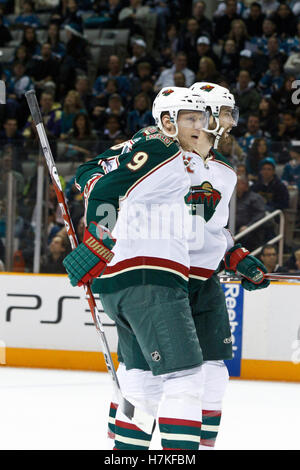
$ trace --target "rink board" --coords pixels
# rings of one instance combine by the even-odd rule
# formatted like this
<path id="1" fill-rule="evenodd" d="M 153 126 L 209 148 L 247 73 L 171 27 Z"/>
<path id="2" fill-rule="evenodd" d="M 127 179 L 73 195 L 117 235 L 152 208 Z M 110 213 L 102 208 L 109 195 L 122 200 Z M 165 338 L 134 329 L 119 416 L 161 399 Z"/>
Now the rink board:
<path id="1" fill-rule="evenodd" d="M 101 342 L 93 323 L 83 288 L 73 288 L 65 275 L 42 275 L 7 273 L 1 273 L 0 310 L 0 365 L 27 367 L 54 368 L 105 371 L 106 367 L 102 352 Z M 247 379 L 300 381 L 300 283 L 272 282 L 268 289 L 254 292 L 243 291 L 238 283 L 225 283 L 224 287 L 232 330 L 235 367 L 231 375 Z M 116 365 L 117 334 L 114 325 L 102 310 L 100 300 L 96 299 L 113 359 Z"/>

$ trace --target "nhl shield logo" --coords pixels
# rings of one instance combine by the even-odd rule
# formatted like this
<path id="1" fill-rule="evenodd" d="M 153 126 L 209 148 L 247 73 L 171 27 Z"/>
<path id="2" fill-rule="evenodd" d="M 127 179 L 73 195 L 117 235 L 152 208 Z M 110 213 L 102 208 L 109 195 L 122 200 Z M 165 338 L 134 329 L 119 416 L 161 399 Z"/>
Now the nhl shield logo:
<path id="1" fill-rule="evenodd" d="M 158 351 L 155 351 L 151 353 L 151 357 L 154 362 L 156 362 L 160 361 L 161 357 Z"/>

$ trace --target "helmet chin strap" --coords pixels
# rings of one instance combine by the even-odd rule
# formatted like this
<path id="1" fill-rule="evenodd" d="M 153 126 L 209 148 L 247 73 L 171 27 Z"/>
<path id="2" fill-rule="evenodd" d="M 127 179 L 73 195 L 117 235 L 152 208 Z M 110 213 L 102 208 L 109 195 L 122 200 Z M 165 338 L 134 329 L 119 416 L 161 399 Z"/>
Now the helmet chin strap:
<path id="1" fill-rule="evenodd" d="M 215 134 L 215 138 L 214 147 L 212 148 L 217 149 L 218 147 L 219 141 L 224 132 L 224 127 L 220 128 L 218 132 Z"/>

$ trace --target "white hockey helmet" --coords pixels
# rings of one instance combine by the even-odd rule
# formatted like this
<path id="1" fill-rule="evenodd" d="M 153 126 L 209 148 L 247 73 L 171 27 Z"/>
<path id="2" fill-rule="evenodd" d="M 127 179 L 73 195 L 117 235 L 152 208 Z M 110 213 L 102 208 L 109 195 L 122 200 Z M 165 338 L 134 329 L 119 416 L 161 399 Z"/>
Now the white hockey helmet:
<path id="1" fill-rule="evenodd" d="M 235 99 L 233 94 L 226 88 L 221 86 L 214 83 L 204 82 L 198 82 L 193 84 L 190 88 L 193 92 L 199 94 L 205 101 L 208 108 L 210 108 L 212 116 L 215 118 L 216 124 L 215 129 L 209 130 L 207 129 L 206 131 L 215 135 L 216 136 L 221 136 L 224 130 L 225 129 L 220 126 L 220 122 L 219 118 L 222 106 L 230 107 L 232 110 L 231 116 L 232 118 L 232 127 L 237 126 L 238 122 L 239 114 L 239 110 L 235 103 Z"/>
<path id="2" fill-rule="evenodd" d="M 209 115 L 206 109 L 206 103 L 202 97 L 188 88 L 182 87 L 175 87 L 171 86 L 162 88 L 156 97 L 153 103 L 152 112 L 153 117 L 158 128 L 166 135 L 173 138 L 177 136 L 178 130 L 177 120 L 179 111 L 183 110 L 203 112 L 205 116 L 204 123 L 204 128 L 208 127 Z M 174 125 L 176 129 L 175 134 L 168 134 L 166 130 L 164 129 L 161 118 L 163 112 L 168 112 L 170 116 L 170 120 Z"/>

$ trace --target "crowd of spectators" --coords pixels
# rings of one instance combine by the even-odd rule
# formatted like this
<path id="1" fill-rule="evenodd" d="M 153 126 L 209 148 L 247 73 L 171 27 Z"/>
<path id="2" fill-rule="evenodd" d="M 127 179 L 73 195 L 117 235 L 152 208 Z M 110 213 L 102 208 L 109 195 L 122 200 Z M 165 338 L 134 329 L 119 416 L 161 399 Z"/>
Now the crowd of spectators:
<path id="1" fill-rule="evenodd" d="M 240 111 L 239 123 L 228 139 L 220 142 L 220 150 L 238 171 L 236 231 L 240 232 L 267 212 L 290 207 L 290 188 L 300 188 L 300 108 L 298 104 L 300 97 L 296 82 L 300 75 L 300 1 L 251 0 L 239 1 L 233 0 L 219 1 L 213 15 L 208 15 L 206 1 L 152 0 L 8 0 L 0 3 L 0 49 L 11 46 L 16 29 L 22 32 L 19 43 L 14 42 L 13 58 L 8 62 L 0 61 L 1 78 L 6 81 L 7 105 L 0 108 L 1 172 L 0 238 L 5 236 L 5 202 L 8 171 L 13 170 L 17 180 L 17 214 L 24 219 L 20 239 L 33 239 L 37 173 L 23 175 L 23 164 L 37 161 L 39 150 L 38 140 L 23 93 L 34 87 L 37 94 L 54 158 L 58 163 L 69 162 L 77 165 L 95 156 L 114 144 L 123 142 L 140 128 L 154 124 L 150 108 L 156 93 L 164 86 L 189 86 L 196 81 L 209 81 L 221 84 L 233 92 Z M 129 37 L 122 56 L 115 51 L 106 59 L 93 64 L 92 45 L 89 39 L 92 29 L 129 29 Z M 56 202 L 49 197 L 47 252 L 43 253 L 43 270 L 48 259 L 49 269 L 53 269 L 53 258 L 58 259 L 68 249 L 62 222 Z M 68 178 L 64 183 L 75 225 L 79 227 L 83 212 L 83 203 L 80 195 L 76 192 L 73 179 Z M 271 224 L 247 237 L 250 250 L 266 242 L 275 230 Z M 24 251 L 24 269 L 32 270 L 32 253 Z M 149 37 L 146 25 L 150 17 L 154 18 L 153 37 Z M 42 15 L 48 14 L 47 24 L 42 22 Z M 0 259 L 4 259 L 4 247 L 0 253 Z M 298 246 L 285 247 L 292 250 Z M 63 238 L 61 245 L 57 237 Z"/>

